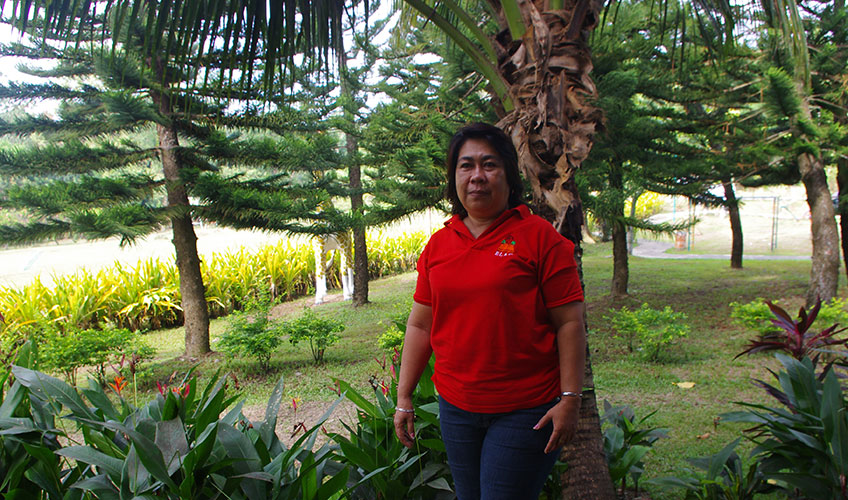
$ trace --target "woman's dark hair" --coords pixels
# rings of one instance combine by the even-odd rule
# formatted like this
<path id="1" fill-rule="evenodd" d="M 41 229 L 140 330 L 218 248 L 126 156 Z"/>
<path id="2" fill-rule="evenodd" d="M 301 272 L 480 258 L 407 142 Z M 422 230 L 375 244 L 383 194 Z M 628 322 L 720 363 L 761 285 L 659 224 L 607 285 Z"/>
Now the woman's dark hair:
<path id="1" fill-rule="evenodd" d="M 508 207 L 512 208 L 524 204 L 522 197 L 524 188 L 518 166 L 518 156 L 511 139 L 500 129 L 492 125 L 484 123 L 474 123 L 459 130 L 452 138 L 448 148 L 447 161 L 447 186 L 446 195 L 452 206 L 452 214 L 458 214 L 465 218 L 467 212 L 459 200 L 456 185 L 456 171 L 459 152 L 464 143 L 470 139 L 483 139 L 497 152 L 504 166 L 507 181 L 510 191 L 508 199 Z"/>

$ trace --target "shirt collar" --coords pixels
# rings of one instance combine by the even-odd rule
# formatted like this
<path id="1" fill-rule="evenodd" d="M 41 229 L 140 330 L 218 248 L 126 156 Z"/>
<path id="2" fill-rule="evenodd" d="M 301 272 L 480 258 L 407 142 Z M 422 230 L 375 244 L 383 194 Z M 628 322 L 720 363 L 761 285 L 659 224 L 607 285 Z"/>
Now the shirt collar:
<path id="1" fill-rule="evenodd" d="M 528 207 L 524 203 L 516 207 L 508 209 L 501 214 L 481 235 L 481 237 L 490 232 L 510 218 L 516 216 L 523 219 L 531 215 Z M 460 232 L 469 236 L 470 238 L 471 235 L 466 226 L 462 222 L 462 215 L 456 214 L 444 223 L 445 227 L 450 227 L 456 231 Z"/>

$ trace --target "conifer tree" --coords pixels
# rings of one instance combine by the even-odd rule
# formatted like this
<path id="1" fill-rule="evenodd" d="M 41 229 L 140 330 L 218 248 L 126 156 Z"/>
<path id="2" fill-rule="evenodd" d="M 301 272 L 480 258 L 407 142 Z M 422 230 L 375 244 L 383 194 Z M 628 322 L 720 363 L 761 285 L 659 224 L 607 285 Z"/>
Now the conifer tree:
<path id="1" fill-rule="evenodd" d="M 80 46 L 58 49 L 53 44 L 34 41 L 5 46 L 2 53 L 58 61 L 54 69 L 29 71 L 38 76 L 72 78 L 67 84 L 15 85 L 0 88 L 1 98 L 17 100 L 52 98 L 61 100 L 56 117 L 26 116 L 0 122 L 0 133 L 10 135 L 42 134 L 46 140 L 39 148 L 17 148 L 0 152 L 0 173 L 34 180 L 5 190 L 0 197 L 0 205 L 30 209 L 33 217 L 26 223 L 14 223 L 0 227 L 0 238 L 9 243 L 23 243 L 75 235 L 90 238 L 120 237 L 122 244 L 128 244 L 170 224 L 180 277 L 181 305 L 184 317 L 187 357 L 197 357 L 209 351 L 208 313 L 193 222 L 199 219 L 241 227 L 301 230 L 314 225 L 303 220 L 331 195 L 333 176 L 319 182 L 291 174 L 291 170 L 336 168 L 335 138 L 318 132 L 306 139 L 274 140 L 259 136 L 240 136 L 217 126 L 289 128 L 310 122 L 310 111 L 295 110 L 278 101 L 278 112 L 261 115 L 246 111 L 237 116 L 226 116 L 222 97 L 202 90 L 187 91 L 183 82 L 202 66 L 211 78 L 224 78 L 230 61 L 222 58 L 192 59 L 189 52 L 166 60 L 154 50 L 146 59 L 97 40 L 82 40 Z M 274 175 L 231 175 L 219 169 L 228 163 L 276 169 Z M 239 210 L 238 198 L 256 197 L 259 207 L 249 214 Z M 326 226 L 342 225 L 340 214 L 329 210 L 317 222 Z M 140 43 L 131 34 L 142 27 L 131 23 L 123 27 L 122 43 Z M 229 93 L 249 102 L 251 90 Z M 144 142 L 141 132 L 156 138 Z"/>
<path id="2" fill-rule="evenodd" d="M 763 104 L 773 121 L 775 141 L 782 150 L 782 160 L 796 169 L 805 188 L 810 212 L 812 247 L 810 282 L 806 294 L 806 303 L 809 308 L 818 300 L 828 301 L 836 296 L 839 272 L 839 237 L 831 195 L 828 187 L 825 166 L 830 160 L 832 151 L 839 151 L 845 136 L 841 126 L 813 92 L 811 54 L 805 26 L 795 29 L 789 19 L 800 19 L 799 6 L 794 0 L 787 0 L 765 9 L 765 21 L 771 29 L 762 31 L 760 43 L 772 64 L 763 71 Z"/>
<path id="3" fill-rule="evenodd" d="M 494 122 L 496 118 L 485 91 L 485 80 L 473 75 L 472 63 L 467 55 L 442 41 L 432 27 L 394 40 L 382 55 L 382 77 L 372 90 L 387 97 L 371 113 L 364 129 L 361 144 L 369 195 L 368 224 L 379 225 L 406 216 L 434 205 L 449 214 L 449 209 L 444 202 L 446 153 L 449 141 L 458 128 L 469 123 L 483 121 Z M 425 63 L 415 62 L 424 54 L 432 61 Z"/>
<path id="4" fill-rule="evenodd" d="M 686 224 L 652 223 L 645 219 L 625 214 L 626 199 L 632 199 L 632 209 L 639 193 L 646 191 L 686 197 L 699 204 L 718 205 L 722 201 L 708 191 L 716 180 L 711 169 L 710 153 L 702 147 L 700 135 L 706 124 L 687 110 L 701 97 L 680 79 L 687 73 L 675 67 L 681 60 L 663 52 L 662 39 L 668 40 L 678 28 L 670 22 L 663 30 L 659 22 L 646 16 L 647 5 L 634 1 L 618 11 L 615 26 L 607 26 L 595 32 L 592 44 L 595 64 L 593 75 L 601 97 L 595 102 L 605 113 L 605 132 L 598 135 L 592 152 L 584 163 L 583 172 L 577 180 L 585 207 L 598 218 L 607 222 L 612 228 L 614 271 L 610 290 L 615 298 L 626 295 L 629 275 L 628 268 L 627 228 L 658 232 L 670 232 L 682 229 Z"/>
<path id="5" fill-rule="evenodd" d="M 831 3 L 825 2 L 806 6 L 807 22 L 807 41 L 811 49 L 810 53 L 811 65 L 814 70 L 811 75 L 811 84 L 812 92 L 824 115 L 831 117 L 832 123 L 825 129 L 831 146 L 827 152 L 829 160 L 837 164 L 838 200 L 837 212 L 840 216 L 841 246 L 846 273 L 848 273 L 848 87 L 845 83 L 845 75 L 848 64 L 848 8 L 843 0 L 837 0 Z"/>

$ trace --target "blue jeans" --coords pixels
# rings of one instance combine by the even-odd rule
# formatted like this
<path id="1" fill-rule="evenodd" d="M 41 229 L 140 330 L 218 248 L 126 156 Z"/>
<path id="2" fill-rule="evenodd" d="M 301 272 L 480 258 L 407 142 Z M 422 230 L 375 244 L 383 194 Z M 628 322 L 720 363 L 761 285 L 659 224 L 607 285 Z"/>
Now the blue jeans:
<path id="1" fill-rule="evenodd" d="M 458 500 L 536 500 L 559 455 L 559 449 L 547 454 L 543 452 L 554 427 L 550 423 L 537 431 L 532 428 L 557 401 L 553 401 L 538 407 L 505 413 L 490 414 L 469 412 L 456 407 L 440 397 L 439 401 L 441 433 L 447 452 L 449 465 L 455 484 Z"/>

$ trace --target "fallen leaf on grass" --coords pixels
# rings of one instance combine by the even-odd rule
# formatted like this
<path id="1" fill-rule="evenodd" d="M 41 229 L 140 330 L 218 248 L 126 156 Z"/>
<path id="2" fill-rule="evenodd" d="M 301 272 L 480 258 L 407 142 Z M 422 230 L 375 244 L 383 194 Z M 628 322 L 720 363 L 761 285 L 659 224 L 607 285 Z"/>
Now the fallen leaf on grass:
<path id="1" fill-rule="evenodd" d="M 689 389 L 693 387 L 694 387 L 695 383 L 693 382 L 679 382 L 673 384 L 676 385 L 680 388 L 685 389 Z"/>
<path id="2" fill-rule="evenodd" d="M 703 440 L 708 439 L 711 435 L 710 431 L 706 433 L 701 435 L 696 436 L 698 437 L 696 438 Z"/>

